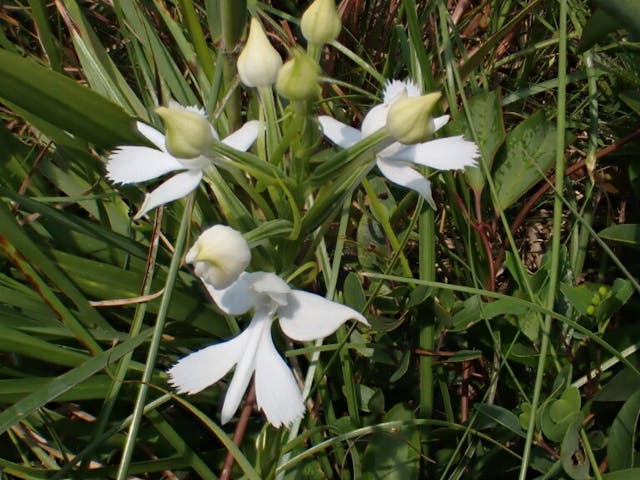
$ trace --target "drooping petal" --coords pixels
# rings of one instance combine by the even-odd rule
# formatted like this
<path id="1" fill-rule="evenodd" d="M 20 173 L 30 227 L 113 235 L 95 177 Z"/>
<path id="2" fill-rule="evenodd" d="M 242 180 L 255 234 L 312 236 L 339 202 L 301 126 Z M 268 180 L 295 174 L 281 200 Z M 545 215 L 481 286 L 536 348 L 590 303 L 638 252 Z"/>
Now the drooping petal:
<path id="1" fill-rule="evenodd" d="M 153 148 L 140 146 L 123 146 L 113 151 L 110 155 L 106 165 L 107 177 L 115 183 L 127 184 L 143 182 L 149 180 L 157 178 L 169 172 L 185 168 L 180 162 L 169 154 Z"/>
<path id="2" fill-rule="evenodd" d="M 260 122 L 253 120 L 245 123 L 242 127 L 223 139 L 221 142 L 239 151 L 247 151 L 255 141 L 258 135 L 260 127 Z"/>
<path id="3" fill-rule="evenodd" d="M 363 315 L 351 308 L 336 302 L 331 301 L 318 295 L 298 290 L 292 290 L 287 305 L 279 308 L 278 313 L 281 328 L 288 337 L 298 341 L 308 341 L 323 338 L 331 334 L 339 327 L 349 319 L 353 319 L 368 325 L 367 321 Z"/>
<path id="4" fill-rule="evenodd" d="M 183 358 L 168 370 L 169 383 L 175 387 L 179 393 L 194 394 L 219 381 L 226 373 L 230 371 L 245 353 L 249 339 L 248 329 L 243 333 L 230 340 L 201 349 Z"/>
<path id="5" fill-rule="evenodd" d="M 232 315 L 240 315 L 245 313 L 259 304 L 259 295 L 253 290 L 252 274 L 243 271 L 236 281 L 226 288 L 220 289 L 215 289 L 212 285 L 205 282 L 205 287 L 218 307 L 226 313 Z"/>
<path id="6" fill-rule="evenodd" d="M 478 147 L 475 142 L 465 140 L 462 135 L 457 136 L 441 138 L 418 144 L 408 146 L 388 158 L 394 160 L 406 161 L 441 170 L 448 170 L 461 169 L 467 166 L 477 166 L 476 160 L 480 155 Z"/>
<path id="7" fill-rule="evenodd" d="M 134 217 L 134 219 L 138 219 L 151 209 L 182 197 L 194 190 L 198 185 L 202 178 L 202 170 L 188 170 L 172 177 L 166 181 L 146 196 L 142 205 Z"/>
<path id="8" fill-rule="evenodd" d="M 343 148 L 347 148 L 358 142 L 362 137 L 361 132 L 357 129 L 342 123 L 331 117 L 322 115 L 317 118 L 322 127 L 324 135 L 334 143 Z"/>
<path id="9" fill-rule="evenodd" d="M 136 122 L 136 127 L 140 133 L 158 148 L 164 152 L 166 152 L 165 138 L 164 134 L 159 131 L 153 127 L 142 122 Z"/>
<path id="10" fill-rule="evenodd" d="M 304 415 L 305 408 L 300 390 L 290 369 L 276 350 L 270 335 L 262 335 L 256 358 L 255 382 L 256 390 L 256 401 L 259 408 L 264 412 L 267 419 L 273 426 L 278 427 L 282 425 L 290 426 L 296 420 Z"/>
<path id="11" fill-rule="evenodd" d="M 394 183 L 413 190 L 419 193 L 429 204 L 434 209 L 436 209 L 435 203 L 432 197 L 430 181 L 409 165 L 404 163 L 386 159 L 378 156 L 377 165 L 383 175 L 390 181 Z"/>
<path id="12" fill-rule="evenodd" d="M 244 333 L 248 336 L 244 346 L 244 352 L 237 363 L 233 377 L 226 394 L 221 413 L 221 423 L 225 424 L 231 419 L 239 406 L 256 367 L 256 357 L 261 346 L 263 336 L 270 336 L 270 330 L 272 322 L 269 312 L 261 310 L 256 310 L 254 317 Z"/>

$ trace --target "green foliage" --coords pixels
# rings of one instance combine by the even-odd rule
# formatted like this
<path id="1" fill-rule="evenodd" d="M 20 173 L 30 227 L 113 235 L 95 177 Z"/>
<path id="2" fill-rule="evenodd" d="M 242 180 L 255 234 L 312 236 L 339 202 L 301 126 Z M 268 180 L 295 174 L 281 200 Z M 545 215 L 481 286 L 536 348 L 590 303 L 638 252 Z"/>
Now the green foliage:
<path id="1" fill-rule="evenodd" d="M 495 2 L 343 2 L 343 34 L 329 46 L 306 51 L 323 70 L 319 100 L 289 103 L 272 92 L 246 88 L 237 82 L 235 62 L 250 14 L 260 17 L 274 46 L 284 54 L 300 36 L 297 23 L 308 2 L 158 1 L 32 1 L 4 3 L 0 11 L 0 271 L 0 469 L 7 478 L 218 477 L 232 457 L 229 478 L 277 479 L 568 478 L 636 479 L 639 475 L 638 424 L 640 409 L 638 362 L 638 164 L 640 8 L 635 0 Z M 273 429 L 257 409 L 248 408 L 227 425 L 218 425 L 218 409 L 230 377 L 194 396 L 177 395 L 167 383 L 166 370 L 181 356 L 238 334 L 248 318 L 228 316 L 215 307 L 183 256 L 200 231 L 218 222 L 240 229 L 252 248 L 251 270 L 273 271 L 298 288 L 324 295 L 364 313 L 371 328 L 347 325 L 322 342 L 295 345 L 274 330 L 276 347 L 292 366 L 307 399 L 305 419 L 289 428 Z M 386 180 L 374 163 L 375 153 L 390 142 L 384 130 L 342 150 L 323 139 L 316 115 L 330 115 L 359 129 L 363 117 L 379 100 L 385 79 L 412 77 L 425 91 L 443 92 L 442 110 L 453 118 L 438 136 L 461 135 L 478 144 L 480 166 L 459 171 L 420 170 L 431 182 L 438 210 L 433 212 L 418 195 Z M 215 162 L 204 170 L 204 181 L 187 201 L 177 200 L 138 221 L 131 220 L 150 184 L 114 185 L 105 175 L 105 162 L 115 147 L 148 143 L 135 129 L 136 119 L 162 129 L 153 109 L 170 101 L 202 107 L 222 139 L 247 120 L 261 119 L 266 131 L 246 153 L 215 142 Z M 568 30 L 563 28 L 563 6 L 568 7 Z M 554 190 L 558 176 L 565 179 L 564 189 Z"/>

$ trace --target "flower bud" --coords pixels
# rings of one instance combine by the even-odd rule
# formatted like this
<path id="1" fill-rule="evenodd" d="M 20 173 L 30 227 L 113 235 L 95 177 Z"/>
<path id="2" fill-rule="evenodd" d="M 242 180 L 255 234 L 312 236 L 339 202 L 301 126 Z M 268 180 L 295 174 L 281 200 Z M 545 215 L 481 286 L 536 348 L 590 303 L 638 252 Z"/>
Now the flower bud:
<path id="1" fill-rule="evenodd" d="M 416 97 L 403 97 L 393 101 L 389 109 L 386 121 L 386 126 L 390 134 L 398 141 L 404 144 L 412 144 L 424 142 L 433 134 L 435 128 L 432 119 L 431 114 L 437 102 L 442 95 L 438 92 Z"/>
<path id="2" fill-rule="evenodd" d="M 320 71 L 320 67 L 314 60 L 304 53 L 300 51 L 295 51 L 292 58 L 286 62 L 280 70 L 277 81 L 276 86 L 277 91 L 284 97 L 290 100 L 299 101 L 310 100 L 316 98 L 320 93 L 320 89 L 318 82 Z"/>
<path id="3" fill-rule="evenodd" d="M 240 232 L 223 225 L 215 225 L 202 233 L 186 255 L 185 261 L 194 265 L 194 271 L 203 281 L 217 289 L 223 289 L 235 282 L 241 273 L 246 269 L 250 262 L 251 256 L 249 245 Z"/>
<path id="4" fill-rule="evenodd" d="M 256 18 L 251 18 L 250 27 L 248 38 L 245 46 L 238 58 L 237 63 L 237 68 L 240 79 L 243 84 L 249 87 L 260 87 L 271 86 L 276 82 L 279 70 L 281 69 L 283 63 L 280 55 L 270 43 L 260 23 Z"/>
<path id="5" fill-rule="evenodd" d="M 157 107 L 156 112 L 162 119 L 165 125 L 165 139 L 167 151 L 174 156 L 178 158 L 188 159 L 195 158 L 203 154 L 211 145 L 216 138 L 211 125 L 202 113 L 182 108 L 177 108 Z"/>
<path id="6" fill-rule="evenodd" d="M 302 16 L 301 21 L 301 28 L 303 35 L 308 42 L 315 44 L 319 44 L 330 43 L 338 37 L 342 26 L 340 17 L 335 4 L 335 0 L 315 0 L 307 9 Z"/>

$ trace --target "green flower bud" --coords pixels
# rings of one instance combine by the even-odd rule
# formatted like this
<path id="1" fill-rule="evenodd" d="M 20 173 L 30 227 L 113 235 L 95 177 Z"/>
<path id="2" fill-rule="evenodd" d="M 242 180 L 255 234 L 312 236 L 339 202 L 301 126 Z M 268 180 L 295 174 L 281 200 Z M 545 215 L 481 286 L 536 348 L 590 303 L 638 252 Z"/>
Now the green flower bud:
<path id="1" fill-rule="evenodd" d="M 221 225 L 215 225 L 202 233 L 186 255 L 185 261 L 194 265 L 194 272 L 204 281 L 217 289 L 225 288 L 232 284 L 247 267 L 251 259 L 251 254 L 249 246 L 241 233 L 227 226 Z"/>
<path id="2" fill-rule="evenodd" d="M 609 287 L 603 285 L 599 287 L 598 292 L 602 298 L 606 298 L 609 295 L 610 291 Z"/>
<path id="3" fill-rule="evenodd" d="M 162 119 L 165 125 L 165 137 L 166 147 L 169 153 L 178 158 L 189 159 L 198 157 L 204 153 L 212 144 L 216 138 L 212 129 L 211 125 L 202 113 L 181 108 L 177 108 L 157 107 L 156 112 Z"/>
<path id="4" fill-rule="evenodd" d="M 270 43 L 260 23 L 256 18 L 251 18 L 250 27 L 248 38 L 245 46 L 238 58 L 237 63 L 238 74 L 243 84 L 249 87 L 263 87 L 275 84 L 279 71 L 283 65 L 280 55 Z"/>
<path id="5" fill-rule="evenodd" d="M 586 310 L 587 314 L 590 315 L 594 315 L 596 312 L 596 307 L 593 305 L 589 305 Z"/>
<path id="6" fill-rule="evenodd" d="M 390 134 L 398 141 L 404 144 L 412 144 L 424 142 L 434 133 L 434 126 L 431 115 L 433 110 L 442 95 L 438 92 L 416 97 L 408 97 L 400 98 L 392 102 L 386 120 L 386 126 Z"/>
<path id="7" fill-rule="evenodd" d="M 301 21 L 301 28 L 303 35 L 308 42 L 315 44 L 320 44 L 329 43 L 336 39 L 340 32 L 342 24 L 334 0 L 315 0 L 307 9 L 302 16 Z"/>
<path id="8" fill-rule="evenodd" d="M 591 304 L 595 306 L 599 305 L 602 301 L 602 298 L 599 293 L 596 292 L 592 297 L 591 302 Z"/>
<path id="9" fill-rule="evenodd" d="M 276 84 L 277 91 L 284 97 L 290 100 L 297 101 L 311 100 L 317 98 L 320 93 L 320 88 L 318 83 L 320 72 L 320 67 L 314 60 L 304 53 L 300 51 L 295 51 L 292 58 L 286 62 L 280 70 Z"/>

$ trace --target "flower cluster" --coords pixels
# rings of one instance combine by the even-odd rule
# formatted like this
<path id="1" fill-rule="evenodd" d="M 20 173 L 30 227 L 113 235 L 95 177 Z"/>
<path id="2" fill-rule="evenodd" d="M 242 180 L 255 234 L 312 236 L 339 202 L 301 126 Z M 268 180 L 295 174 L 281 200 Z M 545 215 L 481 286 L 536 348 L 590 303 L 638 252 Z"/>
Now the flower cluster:
<path id="1" fill-rule="evenodd" d="M 424 94 L 414 81 L 391 80 L 384 86 L 382 103 L 371 108 L 358 129 L 325 115 L 314 116 L 312 107 L 321 92 L 320 48 L 338 39 L 342 23 L 334 0 L 315 0 L 301 18 L 301 30 L 308 48 L 294 47 L 285 63 L 266 33 L 259 17 L 251 18 L 247 41 L 237 60 L 238 77 L 246 87 L 257 88 L 261 105 L 261 121 L 251 120 L 221 141 L 204 111 L 195 107 L 184 107 L 173 102 L 155 109 L 165 127 L 164 134 L 143 122 L 136 122 L 137 131 L 151 144 L 147 146 L 122 146 L 111 153 L 106 164 L 107 177 L 116 183 L 127 184 L 146 182 L 177 172 L 148 194 L 134 217 L 139 219 L 152 209 L 182 197 L 196 189 L 205 175 L 213 173 L 209 167 L 217 165 L 239 167 L 230 177 L 238 180 L 253 200 L 264 191 L 269 197 L 255 202 L 263 213 L 273 206 L 291 206 L 291 218 L 298 219 L 306 214 L 308 204 L 296 206 L 295 202 L 323 198 L 305 178 L 313 169 L 313 165 L 305 165 L 310 152 L 321 143 L 322 134 L 344 150 L 359 145 L 369 156 L 355 154 L 347 160 L 367 160 L 367 164 L 354 163 L 357 168 L 364 167 L 339 185 L 350 184 L 340 194 L 347 195 L 374 164 L 389 181 L 417 192 L 435 209 L 430 182 L 416 166 L 449 171 L 475 165 L 479 154 L 478 145 L 459 136 L 433 138 L 449 121 L 448 115 L 432 117 L 440 98 L 440 93 Z M 364 316 L 353 309 L 311 293 L 293 289 L 274 273 L 250 270 L 251 252 L 243 234 L 227 226 L 217 225 L 203 232 L 184 257 L 208 291 L 213 302 L 228 315 L 243 315 L 252 311 L 252 318 L 247 328 L 234 338 L 203 348 L 183 358 L 168 371 L 170 382 L 181 393 L 193 394 L 217 382 L 235 368 L 222 408 L 221 420 L 224 424 L 233 417 L 252 378 L 255 382 L 257 404 L 273 426 L 290 425 L 303 415 L 304 405 L 302 395 L 293 374 L 274 346 L 270 331 L 276 319 L 284 335 L 295 341 L 319 340 L 332 333 L 349 319 L 368 325 Z M 283 97 L 288 113 L 277 120 L 275 92 Z M 262 185 L 263 177 L 254 182 L 250 175 L 277 171 L 271 184 Z M 306 232 L 300 234 L 299 229 L 288 239 L 304 249 Z M 287 188 L 286 200 L 272 196 L 278 187 Z M 246 153 L 258 138 L 258 155 Z M 332 198 L 326 205 L 343 203 Z M 226 192 L 234 190 L 225 185 L 219 187 Z M 291 125 L 285 135 L 283 125 Z M 310 232 L 318 226 L 311 223 Z"/>

